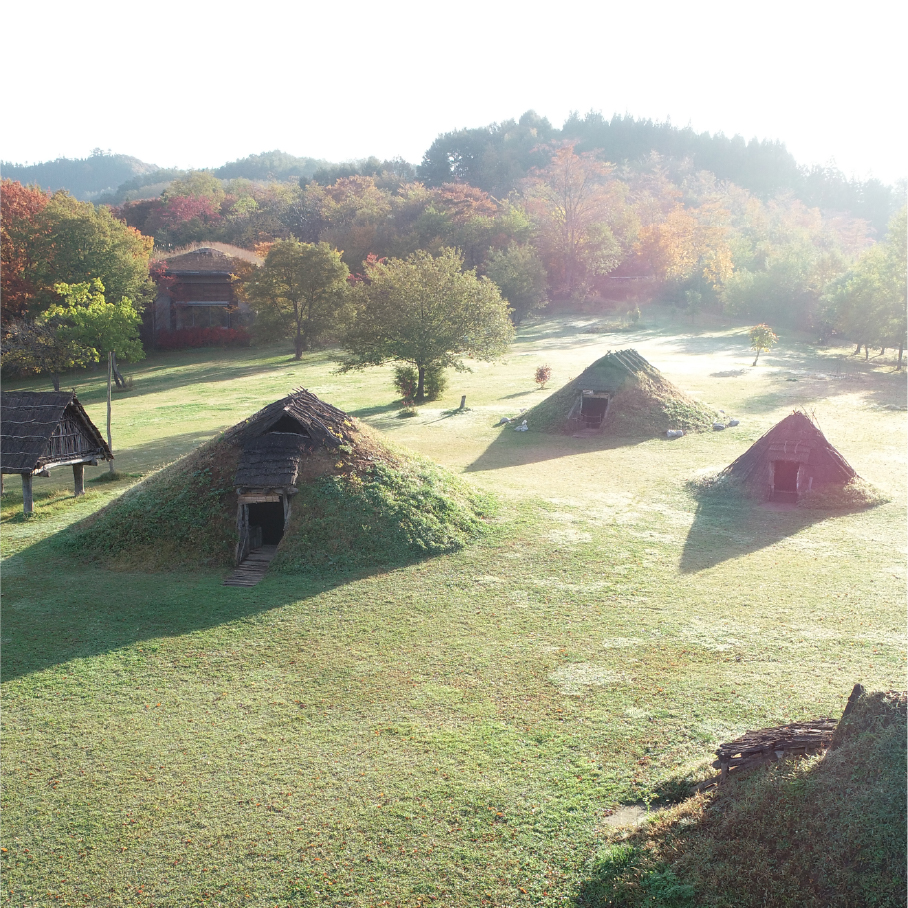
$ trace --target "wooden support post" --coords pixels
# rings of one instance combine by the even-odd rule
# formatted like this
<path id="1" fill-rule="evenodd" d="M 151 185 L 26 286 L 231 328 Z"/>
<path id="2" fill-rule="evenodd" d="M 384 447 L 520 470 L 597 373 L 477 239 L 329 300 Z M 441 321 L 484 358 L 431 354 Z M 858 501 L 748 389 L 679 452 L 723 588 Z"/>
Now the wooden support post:
<path id="1" fill-rule="evenodd" d="M 107 402 L 107 436 L 108 446 L 112 453 L 111 426 L 111 390 L 113 367 L 113 353 L 109 351 L 108 358 Z M 114 463 L 111 459 L 109 462 L 109 472 L 114 473 Z"/>
<path id="2" fill-rule="evenodd" d="M 84 464 L 73 464 L 74 488 L 74 495 L 78 497 L 84 494 L 85 490 L 84 483 Z"/>
<path id="3" fill-rule="evenodd" d="M 27 515 L 32 514 L 34 510 L 32 486 L 32 478 L 31 474 L 22 474 L 23 496 L 23 513 Z"/>

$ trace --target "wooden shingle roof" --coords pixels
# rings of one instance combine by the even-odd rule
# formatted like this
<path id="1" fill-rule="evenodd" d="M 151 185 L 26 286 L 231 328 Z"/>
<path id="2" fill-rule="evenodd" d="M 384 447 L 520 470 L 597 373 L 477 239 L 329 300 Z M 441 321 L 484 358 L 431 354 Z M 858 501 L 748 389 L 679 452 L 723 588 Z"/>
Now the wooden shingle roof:
<path id="1" fill-rule="evenodd" d="M 112 452 L 78 400 L 74 392 L 35 392 L 15 391 L 0 393 L 0 469 L 4 473 L 34 474 L 49 465 L 95 459 L 112 460 Z"/>

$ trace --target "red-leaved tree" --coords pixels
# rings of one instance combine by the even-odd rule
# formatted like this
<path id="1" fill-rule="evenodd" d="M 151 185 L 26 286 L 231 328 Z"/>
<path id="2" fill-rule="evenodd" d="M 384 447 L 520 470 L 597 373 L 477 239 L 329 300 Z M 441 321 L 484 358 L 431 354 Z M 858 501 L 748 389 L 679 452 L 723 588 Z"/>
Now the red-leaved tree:
<path id="1" fill-rule="evenodd" d="M 35 297 L 36 289 L 33 272 L 34 243 L 39 231 L 38 216 L 48 203 L 50 197 L 35 186 L 22 186 L 20 182 L 4 179 L 0 188 L 0 290 L 2 304 L 2 322 L 5 327 L 11 319 L 24 317 Z"/>

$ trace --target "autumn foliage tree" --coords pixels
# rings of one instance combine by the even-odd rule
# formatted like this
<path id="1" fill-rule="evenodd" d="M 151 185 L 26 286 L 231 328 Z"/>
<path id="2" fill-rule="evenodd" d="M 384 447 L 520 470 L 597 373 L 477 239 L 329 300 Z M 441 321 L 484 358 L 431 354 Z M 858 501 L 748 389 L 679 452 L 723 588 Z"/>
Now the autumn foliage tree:
<path id="1" fill-rule="evenodd" d="M 2 309 L 2 323 L 5 327 L 12 319 L 24 317 L 34 303 L 38 289 L 35 278 L 35 244 L 39 231 L 38 218 L 51 197 L 36 187 L 26 186 L 5 178 L 0 189 L 0 305 Z"/>
<path id="2" fill-rule="evenodd" d="M 577 154 L 572 143 L 558 148 L 547 167 L 535 170 L 525 189 L 526 205 L 537 231 L 537 244 L 547 267 L 550 283 L 557 295 L 568 298 L 583 297 L 594 278 L 612 270 L 622 258 L 621 246 L 611 227 L 622 205 L 619 188 L 610 179 L 613 168 L 590 153 Z"/>

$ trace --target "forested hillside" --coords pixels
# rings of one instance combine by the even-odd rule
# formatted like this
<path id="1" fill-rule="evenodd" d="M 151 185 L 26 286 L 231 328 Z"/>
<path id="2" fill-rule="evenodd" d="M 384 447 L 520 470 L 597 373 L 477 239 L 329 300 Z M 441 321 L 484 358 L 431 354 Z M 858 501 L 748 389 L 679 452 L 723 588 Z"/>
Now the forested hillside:
<path id="1" fill-rule="evenodd" d="M 28 185 L 35 184 L 46 190 L 65 189 L 78 199 L 91 200 L 106 192 L 112 192 L 124 183 L 138 179 L 157 182 L 161 179 L 155 175 L 162 171 L 157 165 L 145 163 L 137 158 L 122 154 L 115 154 L 95 148 L 89 157 L 81 159 L 59 158 L 55 160 L 36 164 L 24 165 L 4 161 L 0 163 L 3 177 Z"/>
<path id="2" fill-rule="evenodd" d="M 426 152 L 417 172 L 428 185 L 440 185 L 453 179 L 467 182 L 497 196 L 507 195 L 534 166 L 545 162 L 544 144 L 559 141 L 574 141 L 578 150 L 591 152 L 601 159 L 633 169 L 645 168 L 655 154 L 670 170 L 709 171 L 720 181 L 730 181 L 765 200 L 786 192 L 793 195 L 809 206 L 844 212 L 866 220 L 880 233 L 898 206 L 893 188 L 873 179 L 868 181 L 853 180 L 833 167 L 801 167 L 781 142 L 713 135 L 650 120 L 637 120 L 628 115 L 607 118 L 595 111 L 583 117 L 573 113 L 559 131 L 546 119 L 528 110 L 518 121 L 508 120 L 478 128 L 461 129 L 440 135 Z"/>
<path id="3" fill-rule="evenodd" d="M 135 176 L 102 206 L 78 214 L 87 223 L 103 212 L 154 244 L 157 257 L 189 244 L 225 243 L 267 256 L 270 245 L 283 240 L 329 245 L 354 276 L 362 276 L 375 261 L 456 249 L 464 267 L 496 283 L 518 322 L 545 304 L 629 312 L 653 300 L 674 305 L 692 317 L 706 309 L 749 321 L 809 330 L 825 342 L 836 336 L 857 345 L 901 348 L 905 340 L 904 191 L 874 182 L 858 183 L 835 172 L 801 169 L 781 144 L 704 135 L 632 118 L 571 117 L 561 131 L 530 111 L 518 120 L 439 136 L 416 169 L 403 160 L 366 159 L 339 165 L 275 152 L 249 156 L 212 171 L 153 171 Z M 38 274 L 39 248 L 50 228 L 43 220 L 69 208 L 60 199 L 51 207 L 42 191 L 4 183 L 4 309 L 29 318 L 53 297 L 54 280 L 77 284 L 106 274 L 74 269 Z"/>

